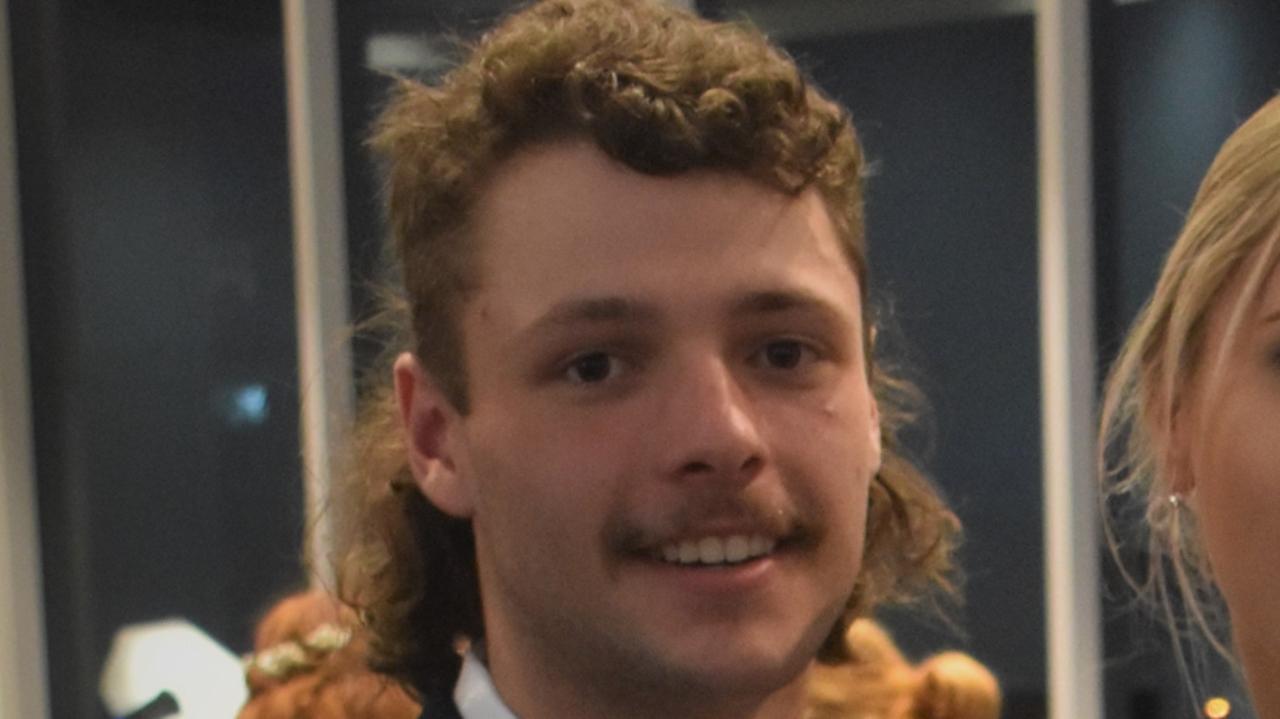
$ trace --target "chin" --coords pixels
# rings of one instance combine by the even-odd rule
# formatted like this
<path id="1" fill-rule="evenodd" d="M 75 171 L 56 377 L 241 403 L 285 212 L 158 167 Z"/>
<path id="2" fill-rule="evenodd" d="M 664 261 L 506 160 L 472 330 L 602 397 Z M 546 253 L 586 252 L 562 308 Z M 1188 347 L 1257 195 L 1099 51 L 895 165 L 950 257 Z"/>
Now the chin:
<path id="1" fill-rule="evenodd" d="M 687 682 L 702 691 L 757 692 L 762 691 L 770 693 L 790 683 L 805 672 L 826 633 L 815 640 L 809 636 L 789 640 L 779 637 L 771 639 L 740 637 L 738 642 L 726 641 L 724 633 L 711 638 L 697 647 L 674 647 L 663 657 L 670 677 L 685 677 Z"/>

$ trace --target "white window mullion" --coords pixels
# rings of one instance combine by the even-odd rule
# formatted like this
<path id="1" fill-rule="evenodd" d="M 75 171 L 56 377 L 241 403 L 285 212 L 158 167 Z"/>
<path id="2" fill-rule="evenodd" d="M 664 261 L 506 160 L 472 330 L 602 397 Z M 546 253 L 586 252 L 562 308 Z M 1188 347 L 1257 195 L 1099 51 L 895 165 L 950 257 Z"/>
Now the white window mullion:
<path id="1" fill-rule="evenodd" d="M 23 271 L 17 185 L 16 144 L 7 0 L 0 0 L 0 638 L 0 717 L 47 717 L 49 713 L 37 496 L 34 469 Z"/>
<path id="2" fill-rule="evenodd" d="M 333 0 L 283 0 L 285 60 L 288 98 L 289 148 L 293 219 L 302 439 L 307 513 L 307 557 L 314 571 L 313 580 L 331 587 L 329 560 L 331 530 L 330 513 L 325 511 L 336 453 L 342 450 L 353 414 L 354 398 L 351 351 L 347 339 L 349 328 L 349 303 L 335 5 Z"/>
<path id="3" fill-rule="evenodd" d="M 1039 0 L 1036 21 L 1038 143 L 1039 155 L 1039 255 L 1047 665 L 1050 719 L 1099 719 L 1103 716 L 1098 525 L 1094 461 L 1095 407 L 1095 342 L 1089 38 L 1088 0 Z"/>

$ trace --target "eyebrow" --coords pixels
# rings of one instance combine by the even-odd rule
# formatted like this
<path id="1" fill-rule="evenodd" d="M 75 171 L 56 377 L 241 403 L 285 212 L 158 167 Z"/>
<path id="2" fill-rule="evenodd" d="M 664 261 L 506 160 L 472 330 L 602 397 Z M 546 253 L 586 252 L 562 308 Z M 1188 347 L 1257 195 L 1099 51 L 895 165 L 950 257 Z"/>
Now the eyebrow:
<path id="1" fill-rule="evenodd" d="M 656 307 L 624 297 L 598 297 L 594 298 L 572 299 L 557 303 L 528 327 L 530 332 L 554 328 L 561 328 L 586 323 L 657 322 L 660 313 Z"/>
<path id="2" fill-rule="evenodd" d="M 816 312 L 829 321 L 845 322 L 845 316 L 827 300 L 803 290 L 769 290 L 749 293 L 734 303 L 731 309 L 732 314 L 737 316 L 748 315 L 783 313 L 794 311 L 805 311 Z"/>
<path id="3" fill-rule="evenodd" d="M 588 324 L 655 324 L 661 321 L 662 312 L 656 305 L 631 298 L 616 296 L 605 296 L 571 299 L 559 302 L 525 328 L 520 334 L 526 336 Z M 846 324 L 845 316 L 827 300 L 806 291 L 789 289 L 785 290 L 766 290 L 749 292 L 734 301 L 729 308 L 731 316 L 742 317 L 756 315 L 781 314 L 798 311 L 814 312 L 830 323 Z"/>

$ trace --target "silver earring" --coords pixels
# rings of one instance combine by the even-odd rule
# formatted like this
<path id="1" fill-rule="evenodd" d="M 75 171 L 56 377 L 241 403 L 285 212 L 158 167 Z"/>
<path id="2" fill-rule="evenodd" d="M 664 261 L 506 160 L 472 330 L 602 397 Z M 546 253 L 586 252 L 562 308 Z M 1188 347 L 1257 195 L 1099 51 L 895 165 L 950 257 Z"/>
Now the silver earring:
<path id="1" fill-rule="evenodd" d="M 1184 503 L 1182 496 L 1178 493 L 1171 493 L 1167 498 L 1167 500 L 1172 509 L 1177 510 L 1181 509 Z"/>

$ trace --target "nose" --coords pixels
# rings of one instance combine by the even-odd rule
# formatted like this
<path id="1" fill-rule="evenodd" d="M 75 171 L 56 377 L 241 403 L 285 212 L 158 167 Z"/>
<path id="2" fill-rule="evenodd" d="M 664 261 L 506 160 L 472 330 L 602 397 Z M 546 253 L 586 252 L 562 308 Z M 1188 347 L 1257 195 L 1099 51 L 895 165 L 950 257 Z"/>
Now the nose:
<path id="1" fill-rule="evenodd" d="M 704 479 L 745 485 L 759 473 L 765 462 L 765 447 L 754 405 L 729 366 L 720 357 L 709 357 L 682 365 L 669 387 L 655 433 L 660 440 L 659 450 L 665 475 L 678 480 Z"/>

